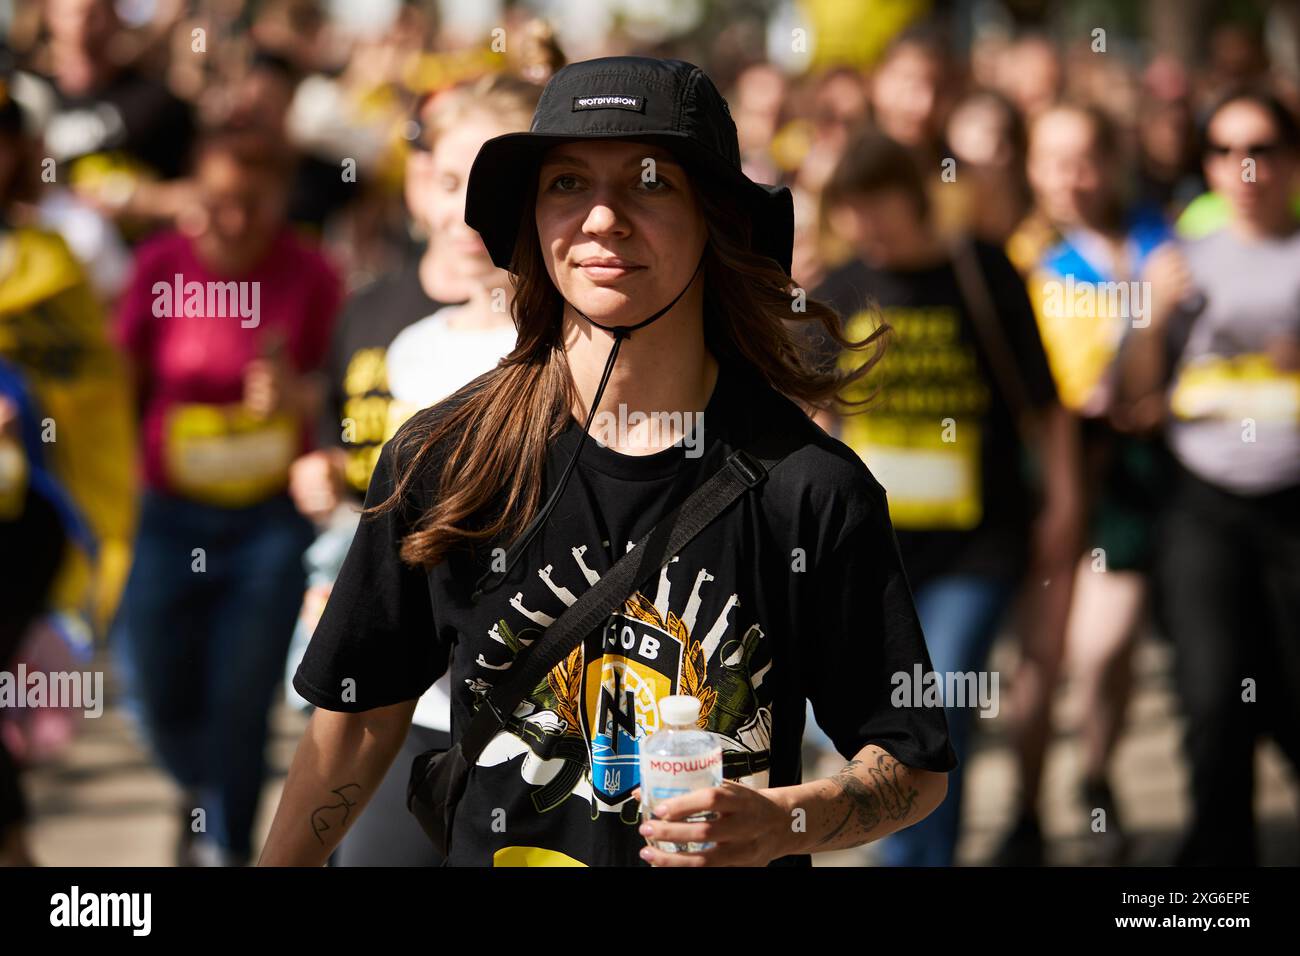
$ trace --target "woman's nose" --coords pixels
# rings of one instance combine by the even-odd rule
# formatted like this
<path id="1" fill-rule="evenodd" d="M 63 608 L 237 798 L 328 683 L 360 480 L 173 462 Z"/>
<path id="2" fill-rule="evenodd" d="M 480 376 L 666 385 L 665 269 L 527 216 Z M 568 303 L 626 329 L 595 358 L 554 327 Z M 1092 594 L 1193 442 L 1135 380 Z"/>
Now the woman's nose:
<path id="1" fill-rule="evenodd" d="M 622 235 L 628 231 L 627 223 L 614 203 L 607 197 L 596 197 L 591 205 L 585 218 L 583 228 L 586 233 L 597 235 L 615 234 Z"/>

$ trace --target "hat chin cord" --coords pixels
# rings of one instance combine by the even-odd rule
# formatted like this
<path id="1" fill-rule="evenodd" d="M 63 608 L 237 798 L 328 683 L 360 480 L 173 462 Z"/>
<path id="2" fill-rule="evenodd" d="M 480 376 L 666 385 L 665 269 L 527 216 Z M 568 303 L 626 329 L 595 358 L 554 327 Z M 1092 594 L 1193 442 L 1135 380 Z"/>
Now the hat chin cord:
<path id="1" fill-rule="evenodd" d="M 599 384 L 591 403 L 578 445 L 566 465 L 558 485 L 541 509 L 508 551 L 505 570 L 501 572 L 485 572 L 476 583 L 470 601 L 477 603 L 494 574 L 499 575 L 498 583 L 507 576 L 524 551 L 542 527 L 560 499 L 589 436 L 590 428 L 614 367 L 622 344 L 632 333 L 648 326 L 663 316 L 673 308 L 691 286 L 702 269 L 704 260 L 702 256 L 688 282 L 669 303 L 642 321 L 629 326 L 607 326 L 595 321 L 571 303 L 567 303 L 579 316 L 593 326 L 611 334 L 614 340 L 606 361 Z"/>

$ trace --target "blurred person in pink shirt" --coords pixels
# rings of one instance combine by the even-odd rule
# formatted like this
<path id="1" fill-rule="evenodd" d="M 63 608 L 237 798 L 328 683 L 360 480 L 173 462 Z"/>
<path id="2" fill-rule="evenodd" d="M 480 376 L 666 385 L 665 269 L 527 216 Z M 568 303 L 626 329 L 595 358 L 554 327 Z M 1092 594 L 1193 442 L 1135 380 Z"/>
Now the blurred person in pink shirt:
<path id="1" fill-rule="evenodd" d="M 237 865 L 248 859 L 253 822 L 263 781 L 268 708 L 282 668 L 304 584 L 302 557 L 313 532 L 287 495 L 289 465 L 307 446 L 320 399 L 313 373 L 322 361 L 342 292 L 336 271 L 322 256 L 297 239 L 285 219 L 288 170 L 272 141 L 249 131 L 219 130 L 203 141 L 195 166 L 199 203 L 186 218 L 187 230 L 156 235 L 140 248 L 118 318 L 118 340 L 133 362 L 142 422 L 144 494 L 134 562 L 114 634 L 145 729 L 159 761 L 184 791 L 179 863 Z"/>

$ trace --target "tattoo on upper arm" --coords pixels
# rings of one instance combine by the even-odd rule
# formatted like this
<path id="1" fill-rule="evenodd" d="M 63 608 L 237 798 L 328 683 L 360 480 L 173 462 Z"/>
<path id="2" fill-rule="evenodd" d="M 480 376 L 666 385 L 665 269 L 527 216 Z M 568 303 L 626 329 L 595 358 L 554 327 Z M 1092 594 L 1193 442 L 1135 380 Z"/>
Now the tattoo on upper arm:
<path id="1" fill-rule="evenodd" d="M 324 832 L 345 828 L 350 815 L 351 808 L 357 805 L 355 798 L 360 796 L 361 786 L 356 783 L 349 783 L 330 791 L 338 797 L 340 802 L 319 807 L 311 814 L 311 826 L 320 844 L 325 845 Z"/>
<path id="2" fill-rule="evenodd" d="M 851 805 L 844 817 L 818 844 L 829 843 L 841 834 L 851 821 L 855 819 L 861 833 L 867 834 L 885 820 L 902 820 L 913 810 L 920 792 L 899 776 L 904 766 L 888 753 L 882 753 L 877 756 L 875 766 L 867 767 L 866 782 L 855 773 L 864 762 L 856 759 L 849 762 L 832 780 L 850 799 Z"/>

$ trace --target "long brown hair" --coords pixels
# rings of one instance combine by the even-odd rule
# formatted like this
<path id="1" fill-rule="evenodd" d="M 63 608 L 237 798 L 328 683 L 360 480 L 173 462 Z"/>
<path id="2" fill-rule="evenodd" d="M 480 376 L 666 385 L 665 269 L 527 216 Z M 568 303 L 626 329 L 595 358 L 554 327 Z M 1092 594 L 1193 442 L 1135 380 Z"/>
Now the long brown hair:
<path id="1" fill-rule="evenodd" d="M 547 447 L 564 429 L 576 395 L 561 337 L 564 300 L 549 278 L 534 224 L 535 181 L 523 209 L 511 270 L 516 292 L 511 308 L 518 333 L 516 348 L 496 367 L 439 405 L 416 415 L 393 441 L 398 475 L 392 495 L 370 511 L 384 513 L 405 503 L 412 484 L 430 468 L 439 469 L 438 493 L 400 545 L 404 562 L 429 568 L 443 561 L 454 548 L 516 538 L 540 507 Z M 879 361 L 888 327 L 882 324 L 857 343 L 844 337 L 838 315 L 830 306 L 806 297 L 773 261 L 751 252 L 749 217 L 726 189 L 698 188 L 694 193 L 709 227 L 703 263 L 705 343 L 720 363 L 747 364 L 774 389 L 806 407 L 862 406 L 873 397 L 851 400 L 840 393 Z M 846 373 L 813 359 L 799 331 L 804 322 L 814 324 L 837 348 L 871 353 L 861 365 Z M 803 312 L 792 308 L 802 298 Z"/>

